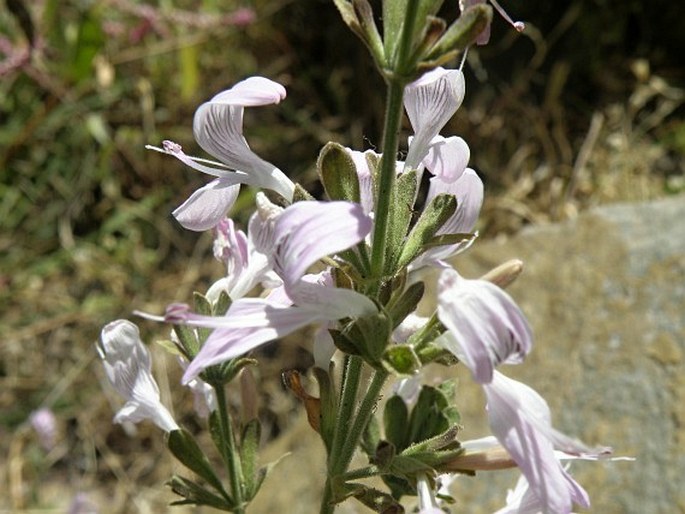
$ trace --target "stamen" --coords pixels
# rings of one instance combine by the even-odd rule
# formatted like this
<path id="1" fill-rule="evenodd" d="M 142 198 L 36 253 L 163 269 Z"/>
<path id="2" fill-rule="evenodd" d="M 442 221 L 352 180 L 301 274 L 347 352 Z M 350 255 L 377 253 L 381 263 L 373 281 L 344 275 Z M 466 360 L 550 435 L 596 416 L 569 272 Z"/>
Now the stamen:
<path id="1" fill-rule="evenodd" d="M 502 17 L 519 32 L 522 32 L 525 28 L 524 22 L 520 21 L 513 21 L 511 17 L 507 14 L 505 10 L 498 4 L 497 0 L 490 0 L 490 2 L 495 8 Z"/>
<path id="2" fill-rule="evenodd" d="M 181 153 L 182 151 L 182 146 L 179 144 L 169 140 L 165 140 L 162 142 L 163 148 L 164 150 L 170 153 Z"/>
<path id="3" fill-rule="evenodd" d="M 469 48 L 468 45 L 464 50 L 464 51 L 458 70 L 459 68 L 459 71 L 463 72 L 463 68 L 466 61 L 467 56 Z"/>

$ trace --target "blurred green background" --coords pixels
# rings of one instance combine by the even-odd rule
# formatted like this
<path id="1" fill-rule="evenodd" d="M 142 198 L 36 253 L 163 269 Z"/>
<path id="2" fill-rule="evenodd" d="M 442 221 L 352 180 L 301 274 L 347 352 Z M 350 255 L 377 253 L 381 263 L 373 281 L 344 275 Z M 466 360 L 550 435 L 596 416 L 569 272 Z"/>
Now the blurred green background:
<path id="1" fill-rule="evenodd" d="M 93 346 L 103 323 L 129 315 L 134 308 L 159 312 L 170 301 L 188 301 L 193 289 L 202 290 L 223 272 L 211 258 L 211 236 L 185 232 L 170 217 L 170 211 L 206 179 L 172 159 L 143 148 L 173 138 L 191 155 L 202 155 L 192 136 L 192 115 L 198 104 L 249 75 L 263 75 L 285 84 L 289 97 L 277 106 L 246 111 L 244 132 L 253 149 L 317 194 L 313 165 L 320 147 L 331 139 L 360 150 L 379 145 L 385 90 L 362 45 L 346 28 L 328 0 L 161 0 L 142 3 L 131 0 L 5 0 L 0 10 L 0 473 L 0 511 L 20 512 L 40 508 L 62 512 L 79 490 L 106 501 L 100 512 L 161 511 L 171 498 L 161 485 L 170 468 L 158 431 L 142 424 L 135 438 L 109 423 L 118 401 L 104 389 Z M 685 191 L 684 32 L 685 7 L 681 2 L 588 0 L 561 2 L 503 2 L 513 18 L 527 21 L 526 34 L 519 35 L 495 16 L 491 44 L 468 53 L 466 102 L 443 133 L 462 135 L 471 146 L 471 164 L 485 180 L 487 197 L 479 227 L 483 238 L 516 231 L 526 224 L 564 220 L 595 204 L 653 198 Z M 261 367 L 263 414 L 271 438 L 280 434 L 295 408 L 278 384 L 279 369 L 307 365 L 298 349 L 266 350 L 280 358 Z M 43 405 L 52 409 L 58 418 L 58 443 L 49 450 L 41 448 L 27 421 L 31 412 Z M 183 421 L 191 410 L 191 399 L 176 389 L 177 365 L 169 359 L 169 379 L 160 385 Z M 457 1 L 446 1 L 441 14 L 449 21 L 458 15 Z M 142 334 L 150 340 L 163 334 L 161 328 L 145 323 Z M 238 205 L 250 206 L 252 193 L 247 189 Z M 244 221 L 247 213 L 236 208 L 235 217 Z M 157 366 L 168 365 L 160 353 Z"/>

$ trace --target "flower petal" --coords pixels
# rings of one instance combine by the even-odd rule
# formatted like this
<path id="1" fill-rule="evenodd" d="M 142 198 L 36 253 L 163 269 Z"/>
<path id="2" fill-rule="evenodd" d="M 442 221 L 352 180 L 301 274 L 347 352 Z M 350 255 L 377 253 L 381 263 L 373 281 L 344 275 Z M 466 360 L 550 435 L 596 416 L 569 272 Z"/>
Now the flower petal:
<path id="1" fill-rule="evenodd" d="M 207 367 L 242 355 L 270 341 L 285 336 L 302 327 L 321 320 L 321 316 L 315 308 L 286 306 L 273 304 L 263 299 L 251 298 L 235 300 L 224 318 L 198 317 L 203 319 L 191 322 L 194 326 L 220 327 L 212 333 L 188 367 L 181 381 L 186 384 L 193 379 Z"/>
<path id="2" fill-rule="evenodd" d="M 310 282 L 306 280 L 301 280 L 296 283 L 287 287 L 288 296 L 299 306 L 309 305 L 315 307 L 321 315 L 322 319 L 335 320 L 346 318 L 354 318 L 373 315 L 379 311 L 373 301 L 364 295 L 355 291 L 323 284 Z"/>
<path id="3" fill-rule="evenodd" d="M 465 85 L 463 73 L 459 70 L 449 70 L 439 67 L 426 73 L 416 81 L 405 87 L 404 105 L 415 134 L 409 148 L 405 164 L 405 169 L 416 169 L 427 154 L 431 140 L 435 137 L 454 114 L 462 103 L 465 93 Z"/>
<path id="4" fill-rule="evenodd" d="M 289 201 L 291 200 L 294 192 L 294 183 L 275 166 L 256 155 L 249 147 L 242 134 L 243 107 L 210 101 L 203 104 L 196 111 L 193 123 L 193 132 L 197 141 L 204 150 L 217 158 L 230 168 L 247 173 L 251 184 L 260 187 L 273 190 Z"/>
<path id="5" fill-rule="evenodd" d="M 231 88 L 216 95 L 210 101 L 214 103 L 220 103 L 228 105 L 236 105 L 245 107 L 260 106 L 280 103 L 286 96 L 286 89 L 280 84 L 264 77 L 254 76 L 246 79 L 237 83 Z"/>
<path id="6" fill-rule="evenodd" d="M 240 186 L 222 178 L 218 178 L 198 189 L 182 204 L 171 213 L 184 228 L 195 231 L 203 231 L 214 227 L 222 220 L 237 198 Z"/>
<path id="7" fill-rule="evenodd" d="M 380 155 L 370 150 L 363 152 L 356 151 L 346 148 L 347 152 L 351 156 L 356 168 L 360 190 L 360 202 L 366 215 L 368 215 L 375 211 L 374 206 L 374 187 L 373 174 L 370 168 L 369 159 L 374 158 L 380 160 Z"/>
<path id="8" fill-rule="evenodd" d="M 309 267 L 323 257 L 348 248 L 363 240 L 372 228 L 372 220 L 363 213 L 363 209 L 359 204 L 341 201 L 327 202 L 306 201 L 296 203 L 287 208 L 277 219 L 274 233 L 276 250 L 274 268 L 287 285 L 292 285 L 301 278 Z"/>
<path id="9" fill-rule="evenodd" d="M 159 397 L 159 389 L 152 375 L 150 355 L 140 338 L 138 327 L 127 320 L 117 320 L 106 325 L 102 330 L 97 349 L 102 360 L 109 380 L 120 395 L 128 401 L 114 418 L 115 422 L 130 421 L 136 423 L 144 419 L 149 419 L 162 429 L 168 432 L 178 429 L 178 426 L 169 412 L 162 404 Z"/>
<path id="10" fill-rule="evenodd" d="M 441 274 L 438 284 L 438 317 L 448 330 L 449 336 L 442 339 L 447 349 L 455 354 L 469 369 L 478 383 L 487 383 L 492 380 L 494 367 L 501 363 L 515 364 L 523 360 L 532 347 L 532 332 L 522 312 L 507 293 L 493 284 L 483 280 L 470 280 L 462 278 L 457 272 L 451 269 L 445 269 Z"/>
<path id="11" fill-rule="evenodd" d="M 483 183 L 472 169 L 467 168 L 459 179 L 451 183 L 442 181 L 437 177 L 431 178 L 426 202 L 430 202 L 434 197 L 440 194 L 453 194 L 457 199 L 457 208 L 455 212 L 438 231 L 437 235 L 450 234 L 466 234 L 473 233 L 472 237 L 451 245 L 438 246 L 430 248 L 420 255 L 411 263 L 411 270 L 415 270 L 425 266 L 431 266 L 446 267 L 442 261 L 460 253 L 468 249 L 477 237 L 477 233 L 472 232 L 477 220 L 483 200 Z"/>
<path id="12" fill-rule="evenodd" d="M 487 398 L 490 427 L 493 433 L 506 449 L 522 471 L 540 503 L 542 512 L 551 512 L 565 514 L 570 513 L 574 501 L 581 503 L 587 496 L 581 486 L 574 481 L 564 470 L 556 456 L 552 443 L 539 426 L 551 426 L 549 408 L 543 398 L 531 388 L 507 377 L 496 371 L 491 382 L 483 385 Z"/>
<path id="13" fill-rule="evenodd" d="M 428 201 L 439 194 L 446 193 L 455 195 L 458 203 L 457 209 L 453 216 L 439 229 L 438 234 L 468 233 L 472 231 L 475 226 L 483 200 L 483 183 L 474 170 L 466 168 L 460 178 L 453 182 L 446 182 L 437 177 L 431 178 L 427 200 Z"/>
<path id="14" fill-rule="evenodd" d="M 468 164 L 470 157 L 470 150 L 466 142 L 461 137 L 453 136 L 446 138 L 437 135 L 431 142 L 427 156 L 423 159 L 423 163 L 430 172 L 444 182 L 450 183 L 455 181 L 461 177 Z"/>

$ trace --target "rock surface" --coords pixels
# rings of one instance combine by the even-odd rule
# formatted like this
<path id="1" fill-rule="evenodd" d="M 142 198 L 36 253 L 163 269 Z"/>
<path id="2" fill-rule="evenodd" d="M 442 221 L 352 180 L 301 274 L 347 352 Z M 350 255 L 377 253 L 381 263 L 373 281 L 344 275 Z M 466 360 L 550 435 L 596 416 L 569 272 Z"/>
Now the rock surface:
<path id="1" fill-rule="evenodd" d="M 645 204 L 605 206 L 583 214 L 573 221 L 557 225 L 533 227 L 505 241 L 481 241 L 454 262 L 461 274 L 474 278 L 509 258 L 521 258 L 525 264 L 524 274 L 508 289 L 530 319 L 535 335 L 535 347 L 523 365 L 502 367 L 502 372 L 533 387 L 550 403 L 555 427 L 590 444 L 612 445 L 616 455 L 636 456 L 637 462 L 575 462 L 570 470 L 591 495 L 592 512 L 641 514 L 685 512 L 685 302 L 685 197 L 679 196 Z M 288 505 L 287 512 L 306 513 L 318 511 L 312 488 L 322 483 L 324 467 L 321 445 L 302 422 L 273 451 L 289 449 L 294 453 L 280 464 L 266 486 L 272 498 L 261 497 L 253 512 L 274 512 Z M 502 507 L 507 489 L 515 484 L 517 471 L 457 478 L 452 489 L 461 504 L 454 507 L 456 512 L 489 513 Z M 482 392 L 461 366 L 454 370 L 434 369 L 435 374 L 457 373 L 460 381 L 459 405 L 465 424 L 464 439 L 488 435 Z M 344 512 L 367 512 L 350 501 Z"/>

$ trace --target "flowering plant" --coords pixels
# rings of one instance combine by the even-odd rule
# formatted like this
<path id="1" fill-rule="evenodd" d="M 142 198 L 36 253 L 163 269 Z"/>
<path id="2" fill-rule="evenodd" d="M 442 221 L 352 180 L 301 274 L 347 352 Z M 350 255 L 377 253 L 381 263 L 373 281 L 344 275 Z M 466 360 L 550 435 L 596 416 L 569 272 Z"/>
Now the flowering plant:
<path id="1" fill-rule="evenodd" d="M 280 103 L 287 96 L 283 86 L 264 77 L 249 77 L 199 106 L 192 122 L 196 141 L 217 161 L 187 156 L 179 144 L 169 141 L 153 149 L 173 156 L 192 168 L 214 178 L 173 211 L 180 225 L 192 231 L 214 230 L 214 255 L 226 265 L 226 273 L 203 294 L 196 293 L 194 307 L 171 303 L 162 317 L 138 312 L 143 317 L 173 324 L 173 343 L 185 368 L 182 383 L 192 388 L 208 416 L 208 427 L 225 467 L 226 484 L 191 434 L 179 427 L 161 401 L 150 367 L 150 358 L 134 324 L 120 319 L 103 328 L 99 349 L 109 380 L 127 401 L 114 420 L 137 422 L 147 417 L 167 433 L 169 450 L 199 478 L 174 477 L 168 482 L 183 504 L 196 504 L 241 513 L 258 492 L 269 469 L 258 465 L 260 425 L 256 417 L 235 421 L 226 402 L 225 385 L 257 362 L 248 355 L 253 349 L 311 325 L 318 398 L 306 392 L 299 372 L 285 372 L 284 382 L 304 404 L 312 429 L 319 434 L 327 451 L 327 479 L 321 500 L 321 513 L 332 512 L 338 504 L 352 497 L 378 512 L 403 512 L 401 498 L 416 495 L 421 513 L 441 512 L 450 495 L 438 490 L 441 476 L 518 467 L 523 476 L 502 512 L 570 512 L 573 506 L 589 507 L 589 498 L 561 461 L 573 458 L 596 459 L 611 452 L 607 447 L 592 448 L 553 429 L 548 404 L 533 389 L 500 373 L 498 365 L 522 363 L 532 348 L 532 334 L 523 312 L 503 289 L 521 273 L 522 263 L 511 260 L 477 280 L 463 278 L 447 261 L 469 247 L 478 236 L 474 229 L 483 199 L 483 185 L 476 172 L 468 167 L 470 148 L 459 136 L 442 137 L 439 133 L 461 105 L 466 91 L 462 69 L 444 69 L 473 43 L 486 43 L 493 11 L 484 1 L 462 2 L 462 15 L 450 26 L 436 16 L 441 0 L 383 1 L 383 37 L 367 0 L 334 0 L 344 20 L 368 48 L 388 88 L 382 152 L 352 150 L 330 141 L 320 152 L 316 165 L 327 199 L 318 201 L 277 167 L 253 153 L 243 135 L 244 108 Z M 460 440 L 461 421 L 450 382 L 437 387 L 421 386 L 421 369 L 428 364 L 464 365 L 485 391 L 491 435 L 471 442 Z M 246 233 L 225 216 L 235 202 L 242 184 L 260 189 Z M 416 312 L 425 288 L 418 271 L 430 267 L 440 269 L 437 310 L 426 318 Z M 404 160 L 397 160 L 401 119 L 405 109 L 413 131 Z M 381 391 L 391 377 L 397 382 L 378 419 L 375 415 Z M 368 466 L 350 470 L 352 457 L 359 449 L 368 456 Z M 388 490 L 370 487 L 363 479 L 380 476 Z"/>

